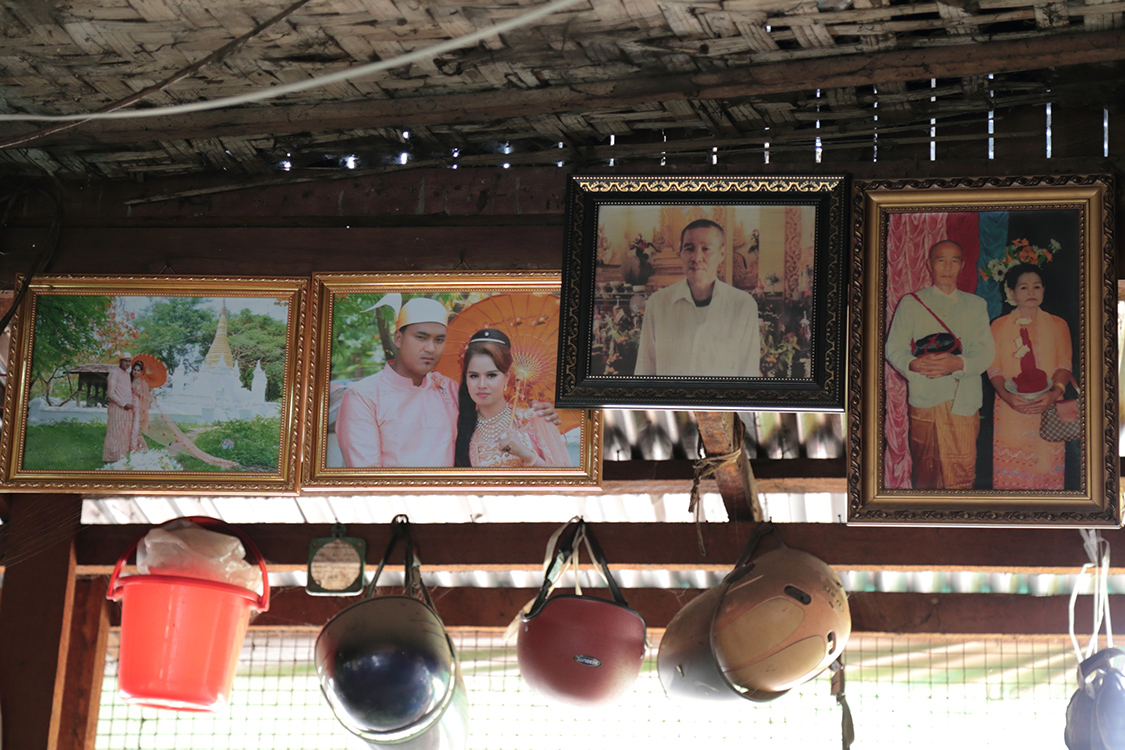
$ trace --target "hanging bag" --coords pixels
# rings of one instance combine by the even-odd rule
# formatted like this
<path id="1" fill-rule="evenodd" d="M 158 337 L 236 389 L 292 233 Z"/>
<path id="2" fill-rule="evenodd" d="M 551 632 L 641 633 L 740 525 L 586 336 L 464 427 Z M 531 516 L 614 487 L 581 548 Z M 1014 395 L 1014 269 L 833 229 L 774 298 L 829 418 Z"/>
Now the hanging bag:
<path id="1" fill-rule="evenodd" d="M 1083 410 L 1081 402 L 1082 398 L 1077 383 L 1068 371 L 1067 380 L 1076 393 L 1076 399 L 1060 399 L 1041 414 L 1040 425 L 1040 435 L 1044 440 L 1052 442 L 1062 442 L 1080 439 L 1083 429 L 1083 423 L 1080 417 Z"/>

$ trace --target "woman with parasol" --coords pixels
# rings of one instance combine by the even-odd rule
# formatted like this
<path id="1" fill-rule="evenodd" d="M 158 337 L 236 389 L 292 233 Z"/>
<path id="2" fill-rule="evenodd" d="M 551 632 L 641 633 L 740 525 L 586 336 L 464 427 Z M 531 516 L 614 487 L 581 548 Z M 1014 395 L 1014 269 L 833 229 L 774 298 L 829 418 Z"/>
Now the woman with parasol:
<path id="1" fill-rule="evenodd" d="M 505 333 L 496 329 L 484 329 L 472 334 L 462 358 L 458 422 L 454 465 L 460 467 L 515 468 L 571 466 L 569 454 L 557 427 L 528 409 L 515 408 L 509 401 L 509 391 L 515 387 L 511 341 Z"/>
<path id="2" fill-rule="evenodd" d="M 163 364 L 150 355 L 142 354 L 135 357 L 130 368 L 131 384 L 133 395 L 133 422 L 130 443 L 130 452 L 143 452 L 149 450 L 144 436 L 149 430 L 149 413 L 152 402 L 151 388 L 161 386 L 166 380 L 166 369 Z"/>

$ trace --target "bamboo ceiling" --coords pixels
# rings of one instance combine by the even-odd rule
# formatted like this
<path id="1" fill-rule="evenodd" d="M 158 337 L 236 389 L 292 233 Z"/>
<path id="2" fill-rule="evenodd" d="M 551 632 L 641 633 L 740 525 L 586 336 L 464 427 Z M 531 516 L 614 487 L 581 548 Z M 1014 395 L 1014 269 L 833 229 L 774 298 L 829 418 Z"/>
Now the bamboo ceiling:
<path id="1" fill-rule="evenodd" d="M 28 139 L 48 123 L 0 122 L 0 166 L 10 172 L 99 179 L 223 171 L 243 177 L 292 170 L 390 168 L 405 160 L 411 165 L 589 164 L 657 157 L 662 151 L 741 154 L 822 140 L 857 147 L 881 138 L 907 137 L 936 118 L 944 124 L 1015 106 L 1051 102 L 1120 109 L 1125 68 L 1125 2 L 1032 0 L 948 0 L 940 3 L 885 0 L 580 0 L 525 27 L 379 73 L 239 107 L 154 118 L 92 121 Z M 225 97 L 301 81 L 380 60 L 388 60 L 491 27 L 546 4 L 540 0 L 504 0 L 464 4 L 435 0 L 260 0 L 220 3 L 185 0 L 0 0 L 0 113 L 78 114 L 131 102 L 126 108 L 156 107 Z"/>

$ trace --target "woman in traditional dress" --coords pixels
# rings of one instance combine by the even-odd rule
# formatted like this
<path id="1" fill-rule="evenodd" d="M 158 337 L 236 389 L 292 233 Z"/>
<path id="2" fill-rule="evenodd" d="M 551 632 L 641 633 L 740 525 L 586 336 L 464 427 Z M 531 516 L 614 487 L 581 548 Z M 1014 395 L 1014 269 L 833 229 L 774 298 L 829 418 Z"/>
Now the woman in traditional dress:
<path id="1" fill-rule="evenodd" d="M 1004 280 L 1008 302 L 1015 309 L 990 324 L 997 353 L 988 374 L 996 393 L 994 412 L 993 489 L 1063 489 L 1065 476 L 1065 443 L 1042 440 L 1039 433 L 1041 414 L 1062 397 L 1071 376 L 1072 344 L 1068 326 L 1064 319 L 1041 310 L 1044 294 L 1043 276 L 1038 265 L 1023 263 L 1009 269 Z"/>
<path id="2" fill-rule="evenodd" d="M 513 357 L 510 340 L 503 332 L 493 329 L 484 329 L 472 335 L 464 353 L 459 394 L 459 413 L 454 465 L 495 468 L 548 467 L 570 466 L 571 462 L 564 442 L 556 426 L 527 409 L 513 408 L 508 399 L 508 389 L 515 384 L 512 371 Z"/>
<path id="3" fill-rule="evenodd" d="M 130 374 L 132 380 L 133 404 L 133 421 L 130 445 L 130 452 L 141 452 L 149 450 L 144 435 L 148 430 L 151 401 L 150 388 L 145 378 L 145 366 L 142 361 L 137 360 L 132 363 Z"/>

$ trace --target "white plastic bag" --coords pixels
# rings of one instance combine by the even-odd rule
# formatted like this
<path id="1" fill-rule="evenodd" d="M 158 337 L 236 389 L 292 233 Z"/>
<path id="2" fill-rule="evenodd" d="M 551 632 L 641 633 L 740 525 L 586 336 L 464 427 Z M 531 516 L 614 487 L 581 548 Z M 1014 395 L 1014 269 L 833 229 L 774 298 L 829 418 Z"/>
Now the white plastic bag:
<path id="1" fill-rule="evenodd" d="M 189 521 L 179 521 L 149 530 L 138 546 L 137 557 L 138 571 L 142 574 L 177 575 L 227 583 L 260 593 L 262 589 L 262 577 L 259 566 L 246 563 L 244 546 L 237 537 L 209 530 Z"/>

